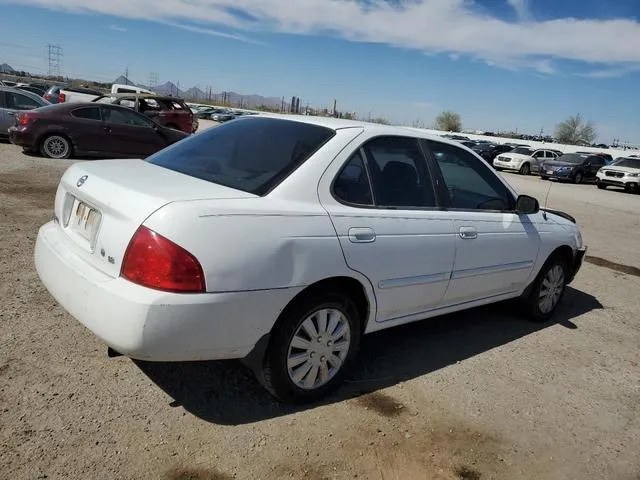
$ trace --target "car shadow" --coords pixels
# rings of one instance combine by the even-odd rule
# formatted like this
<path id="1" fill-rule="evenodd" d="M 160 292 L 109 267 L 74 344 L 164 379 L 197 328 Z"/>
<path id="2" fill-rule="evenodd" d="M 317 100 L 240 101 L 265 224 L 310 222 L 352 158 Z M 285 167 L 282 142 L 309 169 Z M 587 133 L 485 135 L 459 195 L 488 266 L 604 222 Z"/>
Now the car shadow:
<path id="1" fill-rule="evenodd" d="M 560 325 L 570 329 L 579 327 L 571 320 L 590 311 L 603 308 L 597 298 L 568 286 L 562 303 L 551 321 L 544 323 L 533 323 L 521 318 L 514 302 L 506 302 L 439 317 L 366 335 L 363 339 L 356 367 L 343 386 L 333 395 L 319 403 L 303 406 L 284 405 L 273 399 L 261 386 L 248 368 L 238 361 L 211 361 L 174 363 L 134 361 L 141 371 L 172 398 L 171 407 L 180 407 L 205 421 L 227 425 L 247 424 L 349 399 L 428 374 L 551 326 Z"/>

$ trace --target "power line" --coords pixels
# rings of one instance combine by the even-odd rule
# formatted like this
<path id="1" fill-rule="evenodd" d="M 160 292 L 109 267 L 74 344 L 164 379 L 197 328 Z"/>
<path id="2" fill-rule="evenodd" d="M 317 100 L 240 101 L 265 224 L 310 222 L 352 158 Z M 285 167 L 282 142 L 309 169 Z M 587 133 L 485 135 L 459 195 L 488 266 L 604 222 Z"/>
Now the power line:
<path id="1" fill-rule="evenodd" d="M 61 67 L 63 51 L 62 47 L 59 45 L 47 44 L 48 56 L 48 75 L 50 76 L 61 77 Z"/>
<path id="2" fill-rule="evenodd" d="M 153 90 L 153 89 L 157 87 L 159 80 L 159 74 L 156 72 L 151 72 L 149 75 L 149 88 Z"/>

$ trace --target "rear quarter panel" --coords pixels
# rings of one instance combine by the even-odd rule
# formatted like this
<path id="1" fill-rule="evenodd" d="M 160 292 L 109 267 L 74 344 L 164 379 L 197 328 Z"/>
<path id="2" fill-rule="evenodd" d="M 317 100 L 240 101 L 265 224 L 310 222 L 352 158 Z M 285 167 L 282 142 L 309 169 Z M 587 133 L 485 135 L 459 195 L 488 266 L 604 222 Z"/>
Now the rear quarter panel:
<path id="1" fill-rule="evenodd" d="M 289 202 L 264 197 L 252 199 L 213 200 L 172 203 L 155 212 L 144 224 L 188 250 L 201 262 L 205 275 L 208 292 L 225 292 L 276 289 L 305 286 L 330 277 L 344 275 L 354 277 L 354 273 L 347 268 L 335 231 L 326 212 L 320 206 Z"/>

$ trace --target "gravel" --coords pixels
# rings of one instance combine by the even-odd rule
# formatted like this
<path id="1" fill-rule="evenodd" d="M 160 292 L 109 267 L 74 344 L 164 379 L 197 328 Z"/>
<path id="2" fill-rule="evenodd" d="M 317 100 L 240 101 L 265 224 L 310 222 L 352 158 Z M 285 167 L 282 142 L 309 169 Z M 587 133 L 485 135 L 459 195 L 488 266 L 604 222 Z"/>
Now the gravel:
<path id="1" fill-rule="evenodd" d="M 640 319 L 639 243 L 640 195 L 598 190 L 593 186 L 552 184 L 548 205 L 576 215 L 591 257 L 569 290 L 554 322 L 537 326 L 520 319 L 510 303 L 469 311 L 366 336 L 358 367 L 343 389 L 322 404 L 304 408 L 285 407 L 272 400 L 239 362 L 203 362 L 180 364 L 134 362 L 126 358 L 107 359 L 105 346 L 60 308 L 39 283 L 31 256 L 38 227 L 50 219 L 56 184 L 70 161 L 53 161 L 24 155 L 16 146 L 0 143 L 0 441 L 0 479 L 278 479 L 282 478 L 487 479 L 631 479 L 640 477 Z M 534 194 L 543 201 L 550 183 L 535 178 L 504 174 L 520 191 Z"/>

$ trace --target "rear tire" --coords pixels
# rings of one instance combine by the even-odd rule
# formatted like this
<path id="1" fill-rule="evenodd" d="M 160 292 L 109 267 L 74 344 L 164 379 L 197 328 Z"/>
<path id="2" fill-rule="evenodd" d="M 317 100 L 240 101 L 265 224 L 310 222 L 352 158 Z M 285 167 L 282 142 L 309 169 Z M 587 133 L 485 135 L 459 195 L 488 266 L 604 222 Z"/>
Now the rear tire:
<path id="1" fill-rule="evenodd" d="M 53 134 L 45 137 L 40 144 L 40 153 L 45 157 L 55 159 L 66 159 L 70 157 L 72 153 L 72 145 L 69 139 L 64 136 Z"/>
<path id="2" fill-rule="evenodd" d="M 562 298 L 564 294 L 569 273 L 567 262 L 560 254 L 554 254 L 545 263 L 541 269 L 528 295 L 523 299 L 527 314 L 531 321 L 536 322 L 543 322 L 551 318 Z"/>
<path id="3" fill-rule="evenodd" d="M 518 172 L 520 175 L 529 175 L 531 172 L 531 166 L 527 163 L 526 163 L 520 167 L 520 171 L 519 169 Z"/>
<path id="4" fill-rule="evenodd" d="M 550 178 L 547 176 L 542 175 L 539 177 L 543 180 L 547 180 Z"/>
<path id="5" fill-rule="evenodd" d="M 272 332 L 262 368 L 262 383 L 269 392 L 282 402 L 296 404 L 313 402 L 327 395 L 337 389 L 350 369 L 353 365 L 359 345 L 361 333 L 361 320 L 355 304 L 348 296 L 331 292 L 315 292 L 297 299 L 284 310 Z"/>

